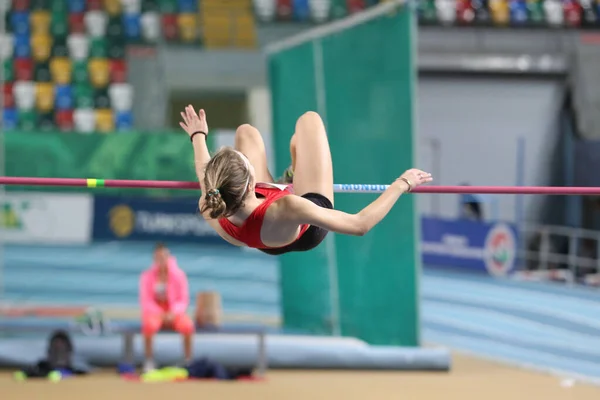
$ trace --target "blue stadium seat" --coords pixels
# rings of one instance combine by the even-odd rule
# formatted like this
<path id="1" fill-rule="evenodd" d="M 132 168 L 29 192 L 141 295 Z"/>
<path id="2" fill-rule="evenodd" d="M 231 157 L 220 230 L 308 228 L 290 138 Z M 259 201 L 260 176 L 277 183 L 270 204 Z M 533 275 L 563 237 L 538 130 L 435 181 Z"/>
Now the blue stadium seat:
<path id="1" fill-rule="evenodd" d="M 141 36 L 141 14 L 124 14 L 123 16 L 124 34 L 127 39 L 139 39 Z"/>
<path id="2" fill-rule="evenodd" d="M 70 13 L 81 13 L 85 12 L 86 6 L 86 1 L 84 0 L 68 0 L 68 9 Z"/>
<path id="3" fill-rule="evenodd" d="M 308 0 L 293 0 L 293 19 L 297 21 L 307 21 L 310 17 L 310 8 Z"/>
<path id="4" fill-rule="evenodd" d="M 12 129 L 16 129 L 18 125 L 18 113 L 16 109 L 14 108 L 4 108 L 3 113 L 3 128 L 8 130 Z"/>
<path id="5" fill-rule="evenodd" d="M 179 13 L 193 13 L 197 11 L 197 0 L 179 0 L 177 1 L 178 5 L 178 9 Z"/>
<path id="6" fill-rule="evenodd" d="M 29 35 L 30 31 L 29 17 L 29 12 L 25 11 L 20 11 L 18 12 L 16 11 L 11 13 L 10 21 L 12 30 L 15 34 L 25 34 Z"/>
<path id="7" fill-rule="evenodd" d="M 30 57 L 31 53 L 31 49 L 30 38 L 29 34 L 17 34 L 14 38 L 14 56 L 17 58 L 26 58 Z"/>
<path id="8" fill-rule="evenodd" d="M 133 127 L 133 115 L 131 111 L 122 111 L 118 112 L 115 112 L 115 126 L 117 130 L 131 130 Z"/>
<path id="9" fill-rule="evenodd" d="M 74 108 L 74 100 L 72 86 L 70 85 L 55 85 L 55 107 L 60 110 L 66 110 Z"/>

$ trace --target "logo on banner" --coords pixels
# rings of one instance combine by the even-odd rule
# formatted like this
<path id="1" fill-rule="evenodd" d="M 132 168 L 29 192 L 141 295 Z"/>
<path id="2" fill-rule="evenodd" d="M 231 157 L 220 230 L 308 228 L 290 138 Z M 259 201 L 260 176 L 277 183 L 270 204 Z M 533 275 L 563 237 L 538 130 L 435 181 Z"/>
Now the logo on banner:
<path id="1" fill-rule="evenodd" d="M 499 224 L 493 227 L 489 232 L 485 240 L 484 257 L 485 266 L 489 273 L 494 276 L 504 276 L 511 270 L 514 264 L 516 256 L 516 239 L 512 230 L 507 225 Z"/>
<path id="2" fill-rule="evenodd" d="M 129 206 L 125 205 L 118 205 L 109 210 L 109 224 L 110 228 L 114 235 L 120 238 L 123 238 L 131 235 L 134 230 L 135 226 L 135 213 Z"/>

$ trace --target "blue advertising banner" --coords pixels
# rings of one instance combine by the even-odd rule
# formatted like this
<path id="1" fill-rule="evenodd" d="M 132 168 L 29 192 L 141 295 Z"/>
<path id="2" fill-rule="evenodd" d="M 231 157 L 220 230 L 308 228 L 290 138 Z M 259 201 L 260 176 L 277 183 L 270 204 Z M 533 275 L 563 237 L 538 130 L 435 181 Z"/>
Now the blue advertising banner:
<path id="1" fill-rule="evenodd" d="M 421 244 L 422 260 L 424 264 L 436 266 L 450 266 L 480 272 L 487 272 L 494 276 L 504 276 L 511 273 L 515 268 L 518 245 L 517 232 L 515 226 L 504 223 L 485 223 L 466 220 L 451 220 L 422 217 L 422 240 Z"/>
<path id="2" fill-rule="evenodd" d="M 93 240 L 114 240 L 184 242 L 200 242 L 225 243 L 198 213 L 198 199 L 194 197 L 161 199 L 137 197 L 103 196 L 94 196 Z"/>

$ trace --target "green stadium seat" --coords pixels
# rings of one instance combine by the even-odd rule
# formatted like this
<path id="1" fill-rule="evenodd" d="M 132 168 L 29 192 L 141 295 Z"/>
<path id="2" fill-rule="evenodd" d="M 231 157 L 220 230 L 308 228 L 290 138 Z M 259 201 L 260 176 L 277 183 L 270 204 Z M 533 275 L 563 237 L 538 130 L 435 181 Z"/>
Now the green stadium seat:
<path id="1" fill-rule="evenodd" d="M 159 11 L 159 4 L 160 0 L 142 0 L 141 3 L 141 13 L 151 12 L 155 12 Z"/>
<path id="2" fill-rule="evenodd" d="M 50 26 L 50 32 L 53 37 L 64 37 L 69 33 L 68 14 L 63 9 L 59 11 L 52 11 L 52 14 Z"/>
<path id="3" fill-rule="evenodd" d="M 73 62 L 72 76 L 72 80 L 74 84 L 87 84 L 89 81 L 88 64 L 87 60 L 77 60 Z"/>
<path id="4" fill-rule="evenodd" d="M 113 16 L 108 19 L 106 33 L 107 38 L 111 39 L 120 38 L 124 38 L 124 33 L 122 17 L 120 16 Z"/>
<path id="5" fill-rule="evenodd" d="M 14 66 L 12 58 L 8 59 L 5 59 L 3 69 L 4 67 L 4 73 L 3 77 L 5 81 L 13 81 L 15 78 L 14 70 Z"/>
<path id="6" fill-rule="evenodd" d="M 54 37 L 52 45 L 52 56 L 55 57 L 68 57 L 69 53 L 67 43 L 67 37 L 65 36 L 63 37 Z"/>
<path id="7" fill-rule="evenodd" d="M 177 0 L 159 0 L 158 3 L 161 14 L 174 14 L 178 12 L 178 9 Z"/>
<path id="8" fill-rule="evenodd" d="M 38 129 L 42 131 L 54 131 L 56 128 L 55 121 L 54 123 L 55 116 L 54 112 L 50 111 L 42 113 L 38 113 L 37 118 L 37 129 Z"/>
<path id="9" fill-rule="evenodd" d="M 106 37 L 96 37 L 91 39 L 89 55 L 90 58 L 103 58 L 107 57 L 108 53 L 108 45 Z"/>
<path id="10" fill-rule="evenodd" d="M 124 59 L 125 57 L 125 53 L 126 49 L 125 45 L 125 41 L 121 39 L 112 39 L 114 40 L 110 40 L 108 47 L 108 58 L 111 59 Z"/>
<path id="11" fill-rule="evenodd" d="M 335 19 L 340 18 L 342 18 L 348 15 L 348 10 L 346 2 L 346 0 L 332 0 L 331 3 L 331 17 Z"/>
<path id="12" fill-rule="evenodd" d="M 35 110 L 18 110 L 18 128 L 23 131 L 32 131 L 36 130 L 37 122 L 37 114 Z"/>
<path id="13" fill-rule="evenodd" d="M 49 82 L 41 82 L 36 84 L 36 108 L 38 112 L 43 113 L 47 113 L 51 111 L 54 107 L 54 84 Z"/>
<path id="14" fill-rule="evenodd" d="M 48 62 L 39 62 L 35 64 L 34 69 L 34 78 L 36 82 L 50 82 L 52 81 L 52 77 L 50 71 L 50 67 Z"/>
<path id="15" fill-rule="evenodd" d="M 94 96 L 93 98 L 94 91 L 91 85 L 87 83 L 75 84 L 74 95 L 76 108 L 83 108 L 81 109 L 93 108 L 94 104 Z"/>
<path id="16" fill-rule="evenodd" d="M 102 88 L 100 89 L 95 89 L 94 92 L 94 108 L 97 109 L 106 109 L 111 108 L 110 97 L 109 99 L 108 89 L 106 88 Z"/>

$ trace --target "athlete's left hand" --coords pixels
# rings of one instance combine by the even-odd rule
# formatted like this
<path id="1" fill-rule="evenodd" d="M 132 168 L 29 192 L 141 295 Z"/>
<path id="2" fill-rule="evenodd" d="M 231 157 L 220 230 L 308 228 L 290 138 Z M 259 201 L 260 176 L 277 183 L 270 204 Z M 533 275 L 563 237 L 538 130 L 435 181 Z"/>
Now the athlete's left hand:
<path id="1" fill-rule="evenodd" d="M 201 108 L 197 114 L 192 105 L 188 105 L 183 112 L 180 113 L 184 122 L 180 122 L 180 126 L 185 130 L 187 134 L 191 136 L 195 132 L 201 131 L 208 134 L 208 128 L 205 111 Z"/>

